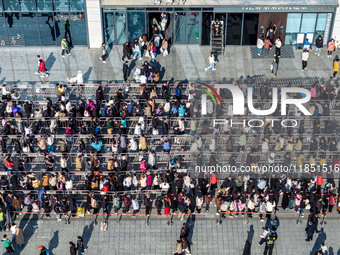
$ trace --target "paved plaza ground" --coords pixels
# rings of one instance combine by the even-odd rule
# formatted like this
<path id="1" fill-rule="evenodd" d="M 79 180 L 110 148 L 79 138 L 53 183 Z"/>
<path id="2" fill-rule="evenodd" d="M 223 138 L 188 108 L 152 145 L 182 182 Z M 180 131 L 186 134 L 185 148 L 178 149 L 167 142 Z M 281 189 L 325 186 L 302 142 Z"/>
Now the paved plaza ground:
<path id="1" fill-rule="evenodd" d="M 22 249 L 17 249 L 16 254 L 29 255 L 39 254 L 38 246 L 43 245 L 49 248 L 54 255 L 69 255 L 68 241 L 76 241 L 76 237 L 81 234 L 88 248 L 86 255 L 170 254 L 175 248 L 175 243 L 179 236 L 182 223 L 175 215 L 173 226 L 168 226 L 165 217 L 151 217 L 149 226 L 145 226 L 145 217 L 132 218 L 123 215 L 119 226 L 117 222 L 118 216 L 109 217 L 107 232 L 100 231 L 100 216 L 97 225 L 92 224 L 92 216 L 88 216 L 84 219 L 71 219 L 71 225 L 65 225 L 65 221 L 57 222 L 54 216 L 50 219 L 37 220 L 37 215 L 20 216 L 17 222 L 24 231 L 26 246 Z M 100 50 L 93 50 L 77 46 L 71 50 L 71 56 L 61 57 L 61 49 L 54 47 L 28 47 L 2 48 L 0 62 L 0 81 L 8 83 L 31 82 L 40 82 L 39 76 L 35 75 L 37 68 L 37 60 L 36 55 L 40 54 L 45 61 L 50 73 L 49 81 L 54 82 L 65 81 L 67 77 L 75 76 L 79 69 L 84 73 L 85 82 L 110 81 L 123 81 L 121 56 L 122 46 L 114 46 L 105 65 L 99 60 Z M 208 64 L 209 47 L 202 47 L 195 45 L 172 46 L 168 57 L 157 56 L 157 61 L 153 64 L 161 73 L 161 79 L 166 80 L 212 81 L 233 80 L 243 77 L 264 74 L 270 78 L 269 66 L 273 58 L 253 58 L 251 47 L 226 47 L 224 56 L 220 56 L 215 72 L 210 70 L 205 73 L 204 69 Z M 242 254 L 243 244 L 248 238 L 252 243 L 252 255 L 263 254 L 264 246 L 260 247 L 258 243 L 265 223 L 258 221 L 257 217 L 245 223 L 243 218 L 223 220 L 221 225 L 216 223 L 217 219 L 215 215 L 199 216 L 192 217 L 190 222 L 192 247 L 192 254 L 222 255 L 227 254 Z M 323 240 L 329 248 L 329 255 L 340 255 L 340 245 L 337 230 L 340 225 L 340 218 L 337 214 L 333 213 L 320 233 L 314 235 L 313 241 L 309 243 L 305 242 L 305 236 L 306 216 L 300 225 L 296 224 L 297 216 L 279 216 L 278 239 L 275 245 L 274 254 L 281 255 L 314 255 L 313 251 L 317 250 Z M 292 49 L 292 58 L 281 58 L 277 78 L 318 77 L 328 79 L 332 72 L 332 59 L 327 58 L 325 48 L 319 58 L 311 52 L 307 71 L 301 72 L 301 50 Z M 131 74 L 142 61 L 131 61 Z"/>
<path id="2" fill-rule="evenodd" d="M 86 82 L 91 82 L 100 80 L 109 81 L 123 81 L 121 55 L 122 57 L 122 46 L 114 46 L 110 51 L 109 57 L 104 65 L 99 58 L 100 54 L 100 50 L 95 50 L 77 46 L 71 50 L 71 56 L 61 57 L 61 50 L 56 47 L 28 47 L 2 48 L 1 51 L 2 58 L 0 60 L 0 81 L 9 83 L 16 82 L 37 82 L 41 80 L 35 73 L 37 70 L 37 60 L 36 55 L 40 55 L 46 61 L 46 65 L 50 72 L 49 81 L 65 81 L 67 77 L 76 76 L 78 70 L 82 71 Z M 209 47 L 205 47 L 194 45 L 177 45 L 170 48 L 170 55 L 166 57 L 158 55 L 156 61 L 153 65 L 159 70 L 161 79 L 166 80 L 184 80 L 195 81 L 199 80 L 212 81 L 238 79 L 241 75 L 242 77 L 264 74 L 270 78 L 270 64 L 272 61 L 272 57 L 257 57 L 253 58 L 251 53 L 253 48 L 245 46 L 243 47 L 226 47 L 224 56 L 219 56 L 219 61 L 215 71 L 208 70 L 206 73 L 203 69 L 208 66 Z M 308 76 L 311 77 L 323 77 L 328 79 L 332 73 L 332 62 L 333 58 L 327 58 L 327 53 L 325 49 L 322 52 L 320 57 L 317 57 L 312 50 L 310 56 L 308 63 L 308 69 L 302 72 L 301 67 L 301 50 L 291 49 L 291 58 L 281 58 L 277 78 L 302 77 Z M 138 60 L 131 61 L 131 75 L 137 66 L 144 62 Z"/>
<path id="3" fill-rule="evenodd" d="M 92 224 L 93 216 L 88 216 L 84 219 L 72 219 L 70 225 L 66 225 L 64 221 L 57 222 L 54 216 L 50 219 L 36 220 L 37 215 L 17 221 L 24 230 L 24 234 L 27 242 L 23 249 L 17 249 L 16 254 L 28 255 L 39 254 L 37 247 L 41 245 L 48 247 L 56 255 L 69 255 L 68 242 L 71 240 L 75 242 L 78 235 L 82 235 L 88 248 L 86 254 L 107 255 L 125 255 L 170 254 L 175 248 L 175 244 L 180 232 L 182 222 L 174 215 L 174 225 L 168 227 L 166 219 L 157 217 L 150 218 L 150 226 L 145 226 L 145 217 L 138 217 L 134 219 L 124 216 L 118 226 L 117 222 L 118 216 L 112 216 L 109 220 L 107 232 L 100 231 L 100 216 L 97 225 Z M 226 255 L 242 254 L 244 241 L 248 240 L 252 242 L 251 250 L 253 255 L 262 254 L 265 246 L 258 246 L 262 229 L 266 224 L 259 221 L 256 216 L 246 224 L 243 218 L 234 219 L 226 218 L 221 225 L 216 223 L 217 216 L 210 215 L 206 216 L 193 216 L 190 225 L 192 233 L 190 237 L 192 244 L 192 254 Z M 301 224 L 297 225 L 295 216 L 284 216 L 276 222 L 279 237 L 275 245 L 274 254 L 310 255 L 312 251 L 318 249 L 321 242 L 325 242 L 329 249 L 329 255 L 340 255 L 340 245 L 336 231 L 340 225 L 340 219 L 333 217 L 328 219 L 324 228 L 318 227 L 322 230 L 319 234 L 315 234 L 312 242 L 306 243 L 305 238 L 306 217 Z"/>

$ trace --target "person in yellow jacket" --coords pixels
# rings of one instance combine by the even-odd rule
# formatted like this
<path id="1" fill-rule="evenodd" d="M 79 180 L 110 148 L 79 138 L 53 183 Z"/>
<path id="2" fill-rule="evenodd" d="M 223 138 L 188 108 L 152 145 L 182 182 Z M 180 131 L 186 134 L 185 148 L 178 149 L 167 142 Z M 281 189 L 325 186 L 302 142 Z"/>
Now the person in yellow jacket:
<path id="1" fill-rule="evenodd" d="M 70 54 L 68 50 L 68 45 L 65 37 L 64 37 L 61 42 L 62 53 L 61 54 L 62 57 L 65 57 L 64 54 L 66 51 L 67 55 L 71 55 Z"/>
<path id="2" fill-rule="evenodd" d="M 336 56 L 333 62 L 333 71 L 334 71 L 332 76 L 329 78 L 335 78 L 337 73 L 339 72 L 339 60 L 338 56 Z"/>

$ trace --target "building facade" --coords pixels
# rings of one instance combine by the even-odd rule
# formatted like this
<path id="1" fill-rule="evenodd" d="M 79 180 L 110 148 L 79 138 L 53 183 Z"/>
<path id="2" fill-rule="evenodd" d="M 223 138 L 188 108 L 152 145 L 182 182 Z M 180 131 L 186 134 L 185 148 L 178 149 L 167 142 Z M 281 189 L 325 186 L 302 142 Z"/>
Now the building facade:
<path id="1" fill-rule="evenodd" d="M 152 22 L 153 18 L 159 19 L 162 12 L 168 14 L 167 34 L 173 44 L 191 44 L 210 45 L 211 22 L 217 19 L 223 21 L 224 27 L 224 45 L 255 45 L 258 35 L 262 34 L 266 35 L 268 27 L 272 24 L 276 27 L 275 37 L 280 36 L 286 45 L 294 45 L 307 38 L 313 41 L 319 35 L 323 36 L 325 43 L 333 36 L 340 41 L 340 15 L 338 9 L 338 0 L 281 0 L 273 5 L 270 1 L 254 0 L 236 0 L 232 1 L 220 0 L 188 0 L 183 4 L 179 5 L 176 0 L 171 4 L 165 4 L 166 0 L 162 0 L 162 4 L 154 4 L 154 0 L 29 0 L 0 0 L 0 46 L 9 46 L 60 45 L 61 38 L 65 36 L 75 45 L 87 45 L 91 48 L 98 48 L 103 41 L 112 45 L 120 45 L 131 39 L 136 38 L 143 34 L 152 35 Z M 68 18 L 69 22 L 69 32 L 65 22 Z"/>

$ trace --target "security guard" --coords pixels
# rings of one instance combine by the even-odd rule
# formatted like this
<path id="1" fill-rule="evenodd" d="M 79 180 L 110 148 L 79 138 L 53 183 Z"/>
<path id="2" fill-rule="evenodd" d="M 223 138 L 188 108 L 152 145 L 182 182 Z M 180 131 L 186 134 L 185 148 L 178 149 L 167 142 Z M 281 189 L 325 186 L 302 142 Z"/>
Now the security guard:
<path id="1" fill-rule="evenodd" d="M 265 249 L 263 254 L 266 255 L 267 255 L 267 251 L 269 255 L 272 255 L 273 247 L 274 249 L 274 244 L 277 239 L 277 237 L 278 237 L 276 232 L 270 232 L 272 233 L 268 236 L 266 238 L 265 243 L 266 241 Z"/>

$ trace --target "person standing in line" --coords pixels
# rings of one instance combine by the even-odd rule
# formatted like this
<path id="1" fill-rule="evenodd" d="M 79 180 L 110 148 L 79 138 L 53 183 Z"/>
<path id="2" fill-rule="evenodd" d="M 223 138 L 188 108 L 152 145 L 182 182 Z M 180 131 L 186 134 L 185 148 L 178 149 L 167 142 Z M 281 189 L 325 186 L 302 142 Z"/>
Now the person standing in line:
<path id="1" fill-rule="evenodd" d="M 128 61 L 125 61 L 124 65 L 123 63 L 123 70 L 124 82 L 127 82 L 128 78 L 129 68 Z"/>
<path id="2" fill-rule="evenodd" d="M 146 215 L 150 215 L 151 211 L 152 205 L 153 200 L 150 198 L 150 194 L 146 194 L 144 199 L 144 203 L 146 210 Z"/>
<path id="3" fill-rule="evenodd" d="M 329 78 L 335 78 L 337 74 L 339 71 L 339 60 L 338 56 L 336 56 L 333 62 L 333 75 Z"/>
<path id="4" fill-rule="evenodd" d="M 216 63 L 214 54 L 213 53 L 212 51 L 208 59 L 209 60 L 209 64 L 210 64 L 206 69 L 205 67 L 205 71 L 206 71 L 211 68 L 212 68 L 212 72 L 213 71 L 217 70 L 215 68 Z"/>
<path id="5" fill-rule="evenodd" d="M 321 36 L 322 35 L 319 35 L 315 42 L 316 49 L 315 51 L 315 55 L 316 55 L 320 56 L 321 50 L 323 47 L 323 40 Z"/>
<path id="6" fill-rule="evenodd" d="M 107 45 L 104 43 L 102 43 L 101 51 L 102 51 L 100 59 L 101 59 L 103 63 L 106 63 L 107 55 Z"/>
<path id="7" fill-rule="evenodd" d="M 76 255 L 76 250 L 77 252 L 75 244 L 73 242 L 69 242 L 70 250 L 70 255 Z"/>
<path id="8" fill-rule="evenodd" d="M 34 74 L 39 74 L 40 68 L 40 59 L 41 59 L 40 55 L 37 55 L 38 63 L 38 69 L 36 73 Z"/>
<path id="9" fill-rule="evenodd" d="M 331 39 L 328 44 L 328 49 L 327 47 L 328 51 L 328 57 L 329 59 L 332 55 L 332 53 L 335 49 L 335 44 L 334 39 Z"/>
<path id="10" fill-rule="evenodd" d="M 83 238 L 80 236 L 78 236 L 77 239 L 77 250 L 79 251 L 80 255 L 83 255 L 84 254 L 86 250 L 84 245 Z"/>
<path id="11" fill-rule="evenodd" d="M 258 56 L 260 56 L 263 50 L 264 43 L 263 36 L 260 36 L 257 40 L 257 46 L 258 52 Z"/>
<path id="12" fill-rule="evenodd" d="M 70 54 L 68 50 L 68 45 L 65 37 L 64 37 L 61 42 L 62 54 L 61 52 L 62 57 L 65 57 L 64 54 L 66 51 L 67 55 L 71 55 Z"/>
<path id="13" fill-rule="evenodd" d="M 308 53 L 307 49 L 304 49 L 302 55 L 302 71 L 304 71 L 304 69 L 307 69 L 307 62 L 309 57 L 309 53 Z"/>
<path id="14" fill-rule="evenodd" d="M 13 247 L 12 243 L 9 238 L 8 238 L 6 234 L 4 236 L 3 234 L 3 239 L 1 240 L 3 244 L 6 249 L 8 254 L 14 254 L 15 252 L 15 251 Z"/>
<path id="15" fill-rule="evenodd" d="M 69 40 L 71 44 L 72 41 L 70 29 L 70 23 L 68 18 L 66 18 L 65 21 L 64 25 L 65 27 L 65 32 L 64 36 L 66 39 L 68 34 L 69 36 Z"/>
<path id="16" fill-rule="evenodd" d="M 278 61 L 278 57 L 275 57 L 273 60 L 273 61 L 271 65 L 271 75 L 274 77 L 276 77 L 278 69 L 278 63 L 279 65 Z"/>
<path id="17" fill-rule="evenodd" d="M 265 56 L 266 57 L 267 57 L 270 47 L 273 45 L 268 36 L 264 41 Z"/>
<path id="18" fill-rule="evenodd" d="M 275 55 L 276 57 L 280 57 L 281 52 L 282 42 L 280 35 L 275 41 Z"/>
<path id="19" fill-rule="evenodd" d="M 133 218 L 137 217 L 134 215 L 138 213 L 139 213 L 139 208 L 140 210 L 139 203 L 140 202 L 138 202 L 136 197 L 134 197 L 132 201 L 133 211 L 132 219 Z"/>

